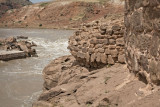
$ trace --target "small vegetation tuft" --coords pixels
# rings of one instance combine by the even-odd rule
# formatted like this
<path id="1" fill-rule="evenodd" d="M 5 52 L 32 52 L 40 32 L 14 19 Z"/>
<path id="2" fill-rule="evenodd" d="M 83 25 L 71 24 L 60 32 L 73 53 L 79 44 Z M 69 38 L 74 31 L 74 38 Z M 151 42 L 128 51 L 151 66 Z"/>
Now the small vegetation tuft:
<path id="1" fill-rule="evenodd" d="M 112 77 L 105 77 L 104 79 L 104 83 L 107 84 L 107 81 Z"/>
<path id="2" fill-rule="evenodd" d="M 39 23 L 39 27 L 42 27 L 44 25 L 40 24 Z"/>
<path id="3" fill-rule="evenodd" d="M 43 2 L 45 3 L 41 3 L 40 6 L 43 7 L 47 6 L 49 3 L 50 2 Z"/>

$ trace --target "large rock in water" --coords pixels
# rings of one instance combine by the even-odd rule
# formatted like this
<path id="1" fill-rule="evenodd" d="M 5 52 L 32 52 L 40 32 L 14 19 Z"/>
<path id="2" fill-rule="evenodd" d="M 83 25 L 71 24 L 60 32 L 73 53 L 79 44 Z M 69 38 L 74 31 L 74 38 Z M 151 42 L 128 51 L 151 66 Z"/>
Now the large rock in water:
<path id="1" fill-rule="evenodd" d="M 123 20 L 119 19 L 121 20 L 116 20 L 111 22 L 107 22 L 95 21 L 91 23 L 87 24 L 83 24 L 79 30 L 75 32 L 75 33 L 71 38 L 70 36 L 68 49 L 70 49 L 71 54 L 75 57 L 78 62 L 83 66 L 85 66 L 89 68 L 98 68 L 108 64 L 112 65 L 116 63 L 125 63 L 124 50 L 124 40 L 123 36 L 124 32 Z"/>
<path id="2" fill-rule="evenodd" d="M 125 16 L 125 22 L 126 32 L 125 36 L 126 46 L 126 57 L 129 70 L 138 76 L 140 80 L 145 81 L 143 82 L 151 84 L 153 83 L 159 85 L 160 85 L 160 0 L 126 0 L 126 2 L 125 9 L 126 7 Z"/>
<path id="3" fill-rule="evenodd" d="M 27 57 L 27 53 L 22 51 L 0 51 L 0 60 L 5 61 L 14 60 L 12 59 L 17 59 L 26 58 Z"/>
<path id="4" fill-rule="evenodd" d="M 23 40 L 18 40 L 14 37 L 10 37 L 6 38 L 0 38 L 0 60 L 6 61 L 10 60 L 24 58 L 29 57 L 33 56 L 31 57 L 36 57 L 38 56 L 35 49 L 32 49 L 33 46 L 36 46 L 36 44 L 32 42 L 33 43 L 31 43 L 26 40 L 25 41 Z"/>

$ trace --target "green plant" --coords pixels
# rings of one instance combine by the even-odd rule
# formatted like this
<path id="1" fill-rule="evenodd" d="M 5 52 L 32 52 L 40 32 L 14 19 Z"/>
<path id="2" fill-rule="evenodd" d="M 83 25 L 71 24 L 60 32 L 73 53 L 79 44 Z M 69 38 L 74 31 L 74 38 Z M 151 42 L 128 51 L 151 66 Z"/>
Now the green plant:
<path id="1" fill-rule="evenodd" d="M 43 7 L 47 6 L 49 3 L 50 2 L 43 2 L 45 3 L 41 3 L 40 6 Z"/>
<path id="2" fill-rule="evenodd" d="M 18 21 L 18 23 L 21 23 L 23 21 Z"/>
<path id="3" fill-rule="evenodd" d="M 110 92 L 106 90 L 105 93 L 109 93 Z"/>
<path id="4" fill-rule="evenodd" d="M 0 44 L 1 45 L 2 45 L 1 41 Z"/>
<path id="5" fill-rule="evenodd" d="M 112 0 L 98 0 L 100 4 L 106 4 L 104 3 L 108 2 Z"/>
<path id="6" fill-rule="evenodd" d="M 39 27 L 42 27 L 42 24 L 39 24 Z"/>
<path id="7" fill-rule="evenodd" d="M 109 65 L 108 63 L 107 68 L 111 67 L 110 63 Z"/>
<path id="8" fill-rule="evenodd" d="M 107 81 L 112 77 L 105 77 L 104 79 L 104 83 L 107 84 Z"/>
<path id="9" fill-rule="evenodd" d="M 92 104 L 87 104 L 87 107 L 90 107 L 91 105 Z"/>

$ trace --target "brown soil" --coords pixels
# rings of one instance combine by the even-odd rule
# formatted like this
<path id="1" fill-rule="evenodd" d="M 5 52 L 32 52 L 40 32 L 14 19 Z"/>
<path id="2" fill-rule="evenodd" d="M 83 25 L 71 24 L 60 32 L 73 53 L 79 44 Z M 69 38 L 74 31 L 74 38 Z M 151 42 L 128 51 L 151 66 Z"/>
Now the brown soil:
<path id="1" fill-rule="evenodd" d="M 11 9 L 14 9 L 24 7 L 22 6 L 33 4 L 28 0 L 0 0 L 0 16 L 1 18 L 3 14 L 7 11 Z"/>
<path id="2" fill-rule="evenodd" d="M 118 14 L 123 12 L 123 6 L 121 5 L 112 4 L 106 3 L 98 2 L 95 0 L 90 0 L 89 2 L 85 2 L 81 0 L 77 2 L 76 2 L 73 0 L 61 0 L 59 1 L 51 2 L 35 4 L 33 5 L 23 7 L 19 9 L 11 10 L 8 11 L 0 20 L 0 26 L 3 27 L 27 27 L 46 28 L 77 28 L 81 23 L 85 22 L 89 22 L 102 17 L 106 16 L 110 14 Z"/>
<path id="3" fill-rule="evenodd" d="M 147 91 L 147 90 L 143 88 L 147 85 L 138 80 L 131 75 L 128 70 L 125 64 L 116 64 L 110 67 L 108 66 L 101 68 L 102 69 L 89 70 L 84 67 L 80 66 L 79 65 L 72 56 L 65 56 L 54 60 L 44 69 L 43 74 L 45 82 L 44 85 L 44 91 L 39 98 L 38 101 L 33 104 L 33 107 L 52 107 L 54 104 L 54 107 L 152 107 L 159 107 L 160 103 L 159 98 L 160 100 L 159 90 L 155 89 L 151 91 Z"/>

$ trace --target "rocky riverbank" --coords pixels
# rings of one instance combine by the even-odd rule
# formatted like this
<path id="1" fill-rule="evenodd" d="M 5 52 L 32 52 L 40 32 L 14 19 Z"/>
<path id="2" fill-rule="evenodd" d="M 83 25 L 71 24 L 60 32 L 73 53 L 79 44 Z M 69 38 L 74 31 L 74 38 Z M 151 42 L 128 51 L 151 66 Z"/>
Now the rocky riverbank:
<path id="1" fill-rule="evenodd" d="M 154 90 L 153 92 L 145 90 L 146 84 L 140 81 L 132 75 L 129 72 L 126 65 L 124 64 L 120 64 L 116 63 L 115 65 L 111 66 L 106 66 L 102 68 L 98 69 L 94 69 L 90 70 L 85 67 L 80 66 L 80 65 L 73 56 L 64 56 L 54 60 L 48 65 L 44 68 L 43 72 L 43 76 L 45 81 L 43 87 L 43 92 L 39 97 L 37 102 L 33 103 L 33 107 L 108 107 L 136 107 L 134 106 L 141 107 L 158 107 L 160 103 L 159 101 L 160 97 L 159 94 L 159 90 Z"/>
<path id="2" fill-rule="evenodd" d="M 33 107 L 152 107 L 159 107 L 160 103 L 159 100 L 160 98 L 159 91 L 160 93 L 159 86 L 155 87 L 147 87 L 148 85 L 144 82 L 138 80 L 138 78 L 131 74 L 125 63 L 125 59 L 119 57 L 124 54 L 124 41 L 123 35 L 124 31 L 123 22 L 123 15 L 118 16 L 114 15 L 111 17 L 107 17 L 106 19 L 102 19 L 89 24 L 83 24 L 80 29 L 76 31 L 74 35 L 70 37 L 69 42 L 69 48 L 72 55 L 66 56 L 61 57 L 54 60 L 48 65 L 44 68 L 43 73 L 44 82 L 43 87 L 43 93 L 39 97 L 37 102 L 33 103 Z M 95 40 L 92 40 L 93 36 Z M 103 54 L 103 56 L 100 55 Z"/>
<path id="3" fill-rule="evenodd" d="M 31 43 L 26 40 L 23 40 L 28 38 L 29 37 L 19 36 L 17 38 L 13 37 L 4 38 L 0 38 L 0 60 L 6 61 L 10 60 L 23 58 L 30 57 L 36 57 L 38 56 L 35 49 L 32 49 L 33 46 L 36 46 L 36 44 L 32 42 L 33 43 Z"/>

